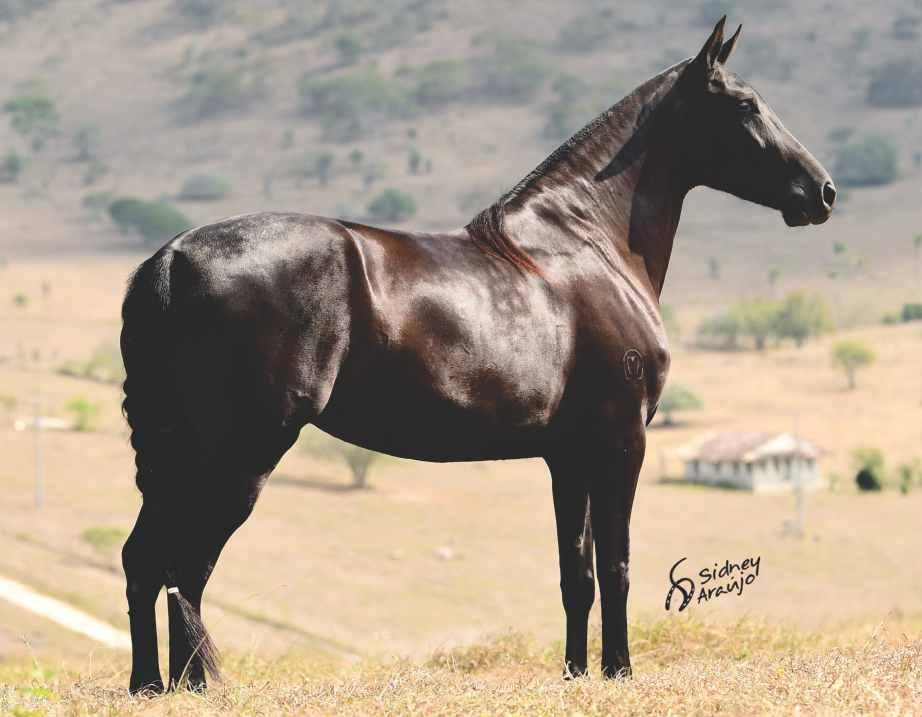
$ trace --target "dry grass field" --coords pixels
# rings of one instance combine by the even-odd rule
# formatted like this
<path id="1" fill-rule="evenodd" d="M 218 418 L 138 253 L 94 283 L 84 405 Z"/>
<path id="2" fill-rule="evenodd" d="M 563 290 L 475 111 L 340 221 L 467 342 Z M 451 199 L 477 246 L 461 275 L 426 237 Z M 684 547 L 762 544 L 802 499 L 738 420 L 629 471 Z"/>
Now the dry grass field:
<path id="1" fill-rule="evenodd" d="M 126 674 L 124 661 L 103 652 L 88 660 L 35 661 L 0 664 L 0 709 L 16 717 L 101 714 L 122 715 L 328 715 L 385 715 L 408 714 L 445 715 L 710 715 L 769 715 L 915 714 L 922 699 L 922 642 L 883 628 L 835 637 L 783 631 L 746 620 L 721 629 L 696 620 L 676 619 L 633 627 L 637 674 L 632 681 L 611 682 L 593 676 L 566 683 L 557 674 L 559 645 L 544 645 L 512 633 L 475 645 L 438 652 L 423 660 L 369 660 L 346 666 L 310 658 L 268 660 L 246 655 L 227 660 L 226 683 L 211 687 L 205 695 L 182 693 L 148 700 L 127 697 L 122 685 Z"/>

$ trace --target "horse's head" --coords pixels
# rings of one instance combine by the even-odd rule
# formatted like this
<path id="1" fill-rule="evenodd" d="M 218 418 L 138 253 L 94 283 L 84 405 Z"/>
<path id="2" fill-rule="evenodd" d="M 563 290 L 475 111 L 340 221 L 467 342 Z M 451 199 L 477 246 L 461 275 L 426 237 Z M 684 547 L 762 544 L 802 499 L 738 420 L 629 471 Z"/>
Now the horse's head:
<path id="1" fill-rule="evenodd" d="M 738 40 L 740 29 L 725 43 L 723 39 L 725 17 L 717 25 L 696 58 L 687 65 L 678 83 L 678 116 L 687 146 L 682 149 L 690 162 L 695 183 L 705 185 L 781 211 L 789 227 L 824 223 L 830 216 L 837 192 L 830 175 L 805 147 L 785 128 L 778 117 L 759 94 L 745 82 L 725 69 L 725 63 Z"/>

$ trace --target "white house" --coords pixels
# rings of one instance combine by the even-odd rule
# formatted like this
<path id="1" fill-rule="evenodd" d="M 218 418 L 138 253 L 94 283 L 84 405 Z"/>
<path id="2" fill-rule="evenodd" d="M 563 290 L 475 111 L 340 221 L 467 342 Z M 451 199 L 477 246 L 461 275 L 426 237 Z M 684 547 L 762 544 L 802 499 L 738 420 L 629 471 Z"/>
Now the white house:
<path id="1" fill-rule="evenodd" d="M 727 432 L 706 435 L 679 450 L 678 454 L 685 462 L 684 479 L 691 482 L 737 488 L 757 492 L 779 492 L 792 491 L 800 485 L 805 490 L 816 490 L 824 486 L 817 463 L 821 452 L 816 446 L 792 433 Z"/>

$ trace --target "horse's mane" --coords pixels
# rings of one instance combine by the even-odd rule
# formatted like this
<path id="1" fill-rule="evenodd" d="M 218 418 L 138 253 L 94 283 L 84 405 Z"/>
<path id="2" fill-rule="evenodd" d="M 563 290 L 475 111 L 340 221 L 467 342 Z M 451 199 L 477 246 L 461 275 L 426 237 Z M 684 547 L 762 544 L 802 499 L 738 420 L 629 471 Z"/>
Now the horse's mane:
<path id="1" fill-rule="evenodd" d="M 641 125 L 650 115 L 652 100 L 662 96 L 661 89 L 668 79 L 672 81 L 690 60 L 686 60 L 663 71 L 644 83 L 582 128 L 557 148 L 523 179 L 491 205 L 477 214 L 465 227 L 472 239 L 485 250 L 524 270 L 540 273 L 539 269 L 527 252 L 512 240 L 505 230 L 504 223 L 507 210 L 519 205 L 521 200 L 533 193 L 540 180 L 550 175 L 555 168 L 576 158 L 586 162 L 586 156 L 580 152 L 591 139 L 597 139 L 601 131 L 616 142 L 621 137 L 621 148 L 626 148 Z M 635 144 L 633 154 L 639 154 L 642 147 Z"/>

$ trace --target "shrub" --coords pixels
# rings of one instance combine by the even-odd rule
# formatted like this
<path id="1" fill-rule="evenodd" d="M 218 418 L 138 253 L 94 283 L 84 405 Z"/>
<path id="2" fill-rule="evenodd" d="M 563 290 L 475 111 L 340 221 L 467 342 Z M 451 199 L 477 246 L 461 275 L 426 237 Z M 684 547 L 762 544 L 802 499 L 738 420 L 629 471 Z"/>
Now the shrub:
<path id="1" fill-rule="evenodd" d="M 859 448 L 853 451 L 852 460 L 856 470 L 856 484 L 861 491 L 878 491 L 882 489 L 885 477 L 885 469 L 883 456 L 879 449 L 873 448 Z"/>
<path id="2" fill-rule="evenodd" d="M 370 189 L 372 185 L 385 176 L 386 176 L 386 171 L 383 164 L 376 162 L 364 164 L 362 172 L 362 179 L 363 185 L 366 189 Z"/>
<path id="3" fill-rule="evenodd" d="M 922 304 L 916 303 L 908 303 L 903 305 L 901 312 L 900 317 L 903 322 L 908 322 L 922 320 Z"/>
<path id="4" fill-rule="evenodd" d="M 91 527 L 84 530 L 81 534 L 81 539 L 95 550 L 104 554 L 109 554 L 120 548 L 127 538 L 127 534 L 123 529 L 114 527 Z"/>
<path id="5" fill-rule="evenodd" d="M 680 411 L 696 410 L 702 408 L 702 403 L 700 399 L 696 394 L 686 387 L 678 384 L 670 384 L 664 390 L 658 405 L 658 411 L 663 415 L 663 425 L 674 425 L 673 414 Z"/>
<path id="6" fill-rule="evenodd" d="M 98 159 L 92 159 L 87 165 L 82 177 L 82 183 L 86 186 L 91 186 L 108 173 L 108 167 L 105 163 Z"/>
<path id="7" fill-rule="evenodd" d="M 0 3 L 0 21 L 12 22 L 28 15 L 37 10 L 50 4 L 54 0 L 3 0 Z"/>
<path id="8" fill-rule="evenodd" d="M 543 85 L 547 74 L 544 60 L 533 44 L 519 38 L 503 35 L 486 35 L 476 39 L 477 44 L 486 44 L 492 47 L 492 52 L 478 62 L 479 73 L 478 92 L 483 96 L 495 101 L 510 102 L 529 102 Z"/>
<path id="9" fill-rule="evenodd" d="M 328 137 L 338 141 L 351 141 L 365 134 L 382 120 L 409 118 L 415 110 L 415 106 L 405 88 L 399 82 L 381 77 L 375 68 L 350 74 L 333 77 L 315 77 L 306 75 L 299 81 L 300 110 L 303 115 L 318 118 Z"/>
<path id="10" fill-rule="evenodd" d="M 187 76 L 185 92 L 180 99 L 177 110 L 181 118 L 187 121 L 198 121 L 218 116 L 243 112 L 264 96 L 266 90 L 264 74 L 262 68 L 248 64 L 240 59 L 212 58 L 205 61 Z"/>
<path id="11" fill-rule="evenodd" d="M 726 312 L 704 319 L 699 325 L 697 329 L 696 343 L 702 347 L 717 350 L 732 350 L 738 348 L 738 341 L 741 330 L 739 318 L 733 313 Z"/>
<path id="12" fill-rule="evenodd" d="M 23 292 L 18 292 L 14 294 L 12 301 L 14 306 L 18 308 L 25 308 L 29 305 L 30 300 L 29 296 Z"/>
<path id="13" fill-rule="evenodd" d="M 876 357 L 873 351 L 863 342 L 856 340 L 841 340 L 834 345 L 832 351 L 832 364 L 842 369 L 846 374 L 849 389 L 854 389 L 856 385 L 856 374 L 859 369 L 873 363 Z"/>
<path id="14" fill-rule="evenodd" d="M 298 181 L 315 178 L 322 185 L 326 185 L 329 181 L 332 172 L 335 156 L 330 152 L 325 151 L 317 153 L 307 153 L 297 160 L 291 165 L 290 172 L 291 176 L 295 177 Z"/>
<path id="15" fill-rule="evenodd" d="M 192 176 L 185 181 L 178 195 L 179 199 L 193 201 L 210 201 L 223 199 L 230 193 L 231 187 L 230 182 L 223 177 L 202 174 Z"/>
<path id="16" fill-rule="evenodd" d="M 421 153 L 418 148 L 413 147 L 409 150 L 407 160 L 409 173 L 414 175 L 419 173 L 421 168 L 423 158 Z"/>
<path id="17" fill-rule="evenodd" d="M 760 351 L 765 348 L 766 339 L 772 334 L 775 328 L 779 309 L 778 302 L 765 298 L 757 297 L 751 299 L 747 299 L 737 302 L 731 309 L 731 314 L 736 316 L 742 333 L 751 337 L 756 349 Z"/>
<path id="18" fill-rule="evenodd" d="M 866 135 L 860 140 L 848 143 L 840 148 L 836 158 L 836 174 L 838 183 L 844 186 L 866 186 L 883 185 L 893 182 L 897 176 L 898 155 L 894 144 L 886 138 L 878 135 Z"/>
<path id="19" fill-rule="evenodd" d="M 25 166 L 25 160 L 14 150 L 9 150 L 0 160 L 0 182 L 7 183 L 16 182 Z"/>
<path id="20" fill-rule="evenodd" d="M 774 319 L 773 332 L 780 341 L 790 337 L 799 348 L 809 338 L 829 331 L 832 327 L 827 307 L 821 298 L 800 292 L 794 292 L 786 296 L 777 308 L 777 312 Z"/>
<path id="21" fill-rule="evenodd" d="M 0 393 L 0 409 L 7 413 L 12 412 L 18 404 L 18 399 L 13 394 Z"/>
<path id="22" fill-rule="evenodd" d="M 48 139 L 58 132 L 59 115 L 53 99 L 36 90 L 18 95 L 8 100 L 4 106 L 4 111 L 9 114 L 12 128 L 19 134 L 31 142 L 33 149 L 40 150 Z"/>
<path id="23" fill-rule="evenodd" d="M 379 458 L 379 454 L 357 446 L 333 438 L 315 429 L 309 429 L 302 432 L 299 442 L 299 446 L 302 452 L 327 460 L 332 459 L 345 461 L 352 475 L 352 486 L 357 489 L 363 489 L 368 487 L 368 472 L 373 462 Z"/>
<path id="24" fill-rule="evenodd" d="M 368 204 L 368 212 L 371 217 L 377 220 L 391 222 L 402 222 L 412 217 L 416 212 L 416 203 L 411 195 L 389 187 L 380 193 Z"/>
<path id="25" fill-rule="evenodd" d="M 114 223 L 125 233 L 138 233 L 145 241 L 163 241 L 184 231 L 192 226 L 192 222 L 177 209 L 162 201 L 145 201 L 133 198 L 119 198 L 109 205 L 109 214 Z"/>
<path id="26" fill-rule="evenodd" d="M 414 71 L 411 79 L 412 85 L 411 94 L 414 101 L 422 107 L 433 108 L 461 99 L 471 90 L 471 82 L 469 69 L 465 63 L 453 60 L 439 60 L 427 64 Z"/>
<path id="27" fill-rule="evenodd" d="M 899 478 L 899 489 L 901 494 L 906 495 L 910 492 L 914 483 L 917 481 L 917 476 L 922 477 L 922 466 L 917 459 L 912 463 L 901 464 L 896 471 Z"/>
<path id="28" fill-rule="evenodd" d="M 358 60 L 362 51 L 362 45 L 360 40 L 355 34 L 349 33 L 344 33 L 336 37 L 334 41 L 334 47 L 340 64 L 345 65 L 354 65 Z"/>
<path id="29" fill-rule="evenodd" d="M 57 372 L 70 377 L 92 380 L 104 383 L 121 384 L 125 378 L 125 371 L 120 351 L 118 345 L 114 343 L 100 343 L 86 361 L 69 361 L 59 368 Z"/>
<path id="30" fill-rule="evenodd" d="M 172 7 L 173 11 L 181 18 L 193 25 L 202 28 L 207 27 L 221 20 L 225 15 L 228 3 L 223 0 L 174 0 Z"/>
<path id="31" fill-rule="evenodd" d="M 101 142 L 101 131 L 96 125 L 88 124 L 80 127 L 74 132 L 73 139 L 73 144 L 76 151 L 76 157 L 77 161 L 87 162 L 93 160 L 98 154 Z"/>
<path id="32" fill-rule="evenodd" d="M 585 53 L 594 51 L 610 38 L 614 29 L 611 11 L 607 8 L 601 12 L 591 12 L 578 15 L 565 24 L 559 32 L 558 43 L 561 49 L 571 52 Z"/>
<path id="33" fill-rule="evenodd" d="M 74 430 L 80 432 L 90 431 L 93 425 L 100 408 L 98 404 L 94 403 L 83 397 L 77 397 L 68 402 L 65 407 L 65 411 L 74 415 Z"/>
<path id="34" fill-rule="evenodd" d="M 922 59 L 918 60 L 904 58 L 885 63 L 874 70 L 868 91 L 867 100 L 869 104 L 879 107 L 896 108 L 908 108 L 922 105 Z"/>

